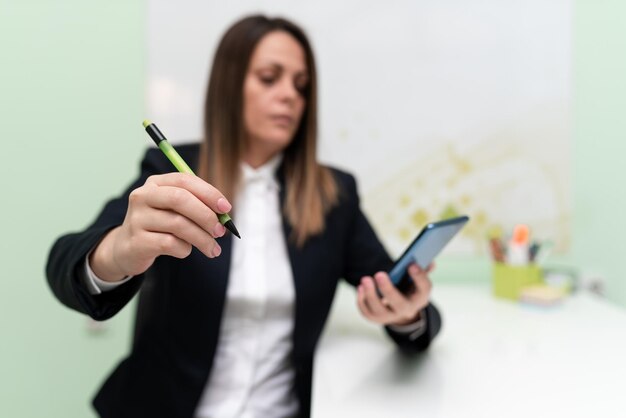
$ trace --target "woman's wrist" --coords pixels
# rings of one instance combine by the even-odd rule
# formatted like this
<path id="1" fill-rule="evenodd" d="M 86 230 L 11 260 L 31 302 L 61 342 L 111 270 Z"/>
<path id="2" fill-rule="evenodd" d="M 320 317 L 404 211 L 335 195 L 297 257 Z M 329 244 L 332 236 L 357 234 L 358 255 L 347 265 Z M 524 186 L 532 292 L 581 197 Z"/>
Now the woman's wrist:
<path id="1" fill-rule="evenodd" d="M 92 252 L 88 261 L 93 273 L 99 278 L 104 281 L 111 282 L 115 282 L 123 280 L 127 275 L 119 267 L 115 262 L 113 255 L 113 245 L 116 236 L 119 231 L 119 227 L 117 227 L 108 232 Z"/>
<path id="2" fill-rule="evenodd" d="M 402 321 L 394 323 L 387 325 L 394 326 L 404 326 L 413 324 L 418 322 L 421 321 L 422 317 L 422 310 L 419 310 L 415 316 L 415 317 Z"/>

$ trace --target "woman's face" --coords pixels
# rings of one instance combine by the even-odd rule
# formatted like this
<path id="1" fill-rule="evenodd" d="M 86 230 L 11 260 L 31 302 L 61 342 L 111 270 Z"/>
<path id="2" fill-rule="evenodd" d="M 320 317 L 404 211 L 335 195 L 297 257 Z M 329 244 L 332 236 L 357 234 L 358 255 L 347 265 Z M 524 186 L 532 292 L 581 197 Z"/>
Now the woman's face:
<path id="1" fill-rule="evenodd" d="M 243 93 L 244 97 L 244 120 L 247 136 L 247 147 L 244 159 L 253 166 L 259 166 L 287 147 L 291 141 L 299 125 L 306 103 L 302 93 L 307 87 L 309 80 L 304 49 L 293 36 L 283 31 L 273 31 L 261 38 L 252 55 L 244 83 Z"/>

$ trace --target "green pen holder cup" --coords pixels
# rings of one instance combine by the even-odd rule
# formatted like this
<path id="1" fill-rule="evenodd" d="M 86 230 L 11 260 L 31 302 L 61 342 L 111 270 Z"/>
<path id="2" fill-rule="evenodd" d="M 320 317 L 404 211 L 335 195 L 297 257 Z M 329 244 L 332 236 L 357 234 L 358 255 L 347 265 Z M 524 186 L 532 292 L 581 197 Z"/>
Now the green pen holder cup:
<path id="1" fill-rule="evenodd" d="M 493 293 L 495 297 L 513 300 L 518 300 L 522 289 L 530 285 L 543 284 L 543 277 L 541 269 L 537 265 L 517 266 L 510 265 L 503 263 L 494 263 L 492 273 L 492 281 Z"/>

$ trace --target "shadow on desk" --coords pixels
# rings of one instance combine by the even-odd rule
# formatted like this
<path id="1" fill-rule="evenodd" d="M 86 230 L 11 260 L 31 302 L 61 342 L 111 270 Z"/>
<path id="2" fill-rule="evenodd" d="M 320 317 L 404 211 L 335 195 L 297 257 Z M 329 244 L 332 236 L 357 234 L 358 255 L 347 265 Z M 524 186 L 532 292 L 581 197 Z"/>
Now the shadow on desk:
<path id="1" fill-rule="evenodd" d="M 397 350 L 387 355 L 387 360 L 382 362 L 388 364 L 382 364 L 376 369 L 372 371 L 374 375 L 378 376 L 388 382 L 397 382 L 400 384 L 413 381 L 428 364 L 433 361 L 429 351 L 421 353 L 407 353 L 401 350 Z"/>
<path id="2" fill-rule="evenodd" d="M 440 362 L 436 355 L 437 345 L 435 340 L 427 352 L 409 354 L 398 349 L 393 341 L 387 337 L 382 328 L 365 329 L 359 325 L 352 329 L 339 332 L 335 329 L 331 330 L 324 337 L 318 353 L 315 368 L 312 412 L 314 417 L 357 416 L 363 417 L 374 416 L 387 416 L 390 411 L 396 412 L 405 411 L 398 416 L 414 416 L 415 411 L 424 410 L 424 405 L 430 405 L 432 413 L 441 403 L 435 400 L 440 397 L 444 390 L 441 377 Z M 402 400 L 401 405 L 396 404 L 398 399 Z"/>

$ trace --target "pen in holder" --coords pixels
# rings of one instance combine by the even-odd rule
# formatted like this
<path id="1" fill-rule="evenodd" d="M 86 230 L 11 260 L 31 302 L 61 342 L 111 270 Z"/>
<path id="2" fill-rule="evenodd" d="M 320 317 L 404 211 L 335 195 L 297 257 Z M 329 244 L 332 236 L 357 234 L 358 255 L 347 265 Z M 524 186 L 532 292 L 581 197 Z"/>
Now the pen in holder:
<path id="1" fill-rule="evenodd" d="M 490 241 L 490 246 L 492 257 L 494 262 L 492 270 L 492 287 L 494 296 L 512 300 L 519 300 L 522 290 L 531 285 L 543 284 L 543 277 L 541 268 L 534 262 L 538 248 L 537 244 L 529 245 L 530 230 L 524 225 L 517 225 L 506 247 L 499 236 L 491 236 Z"/>

